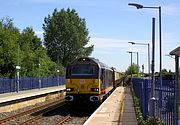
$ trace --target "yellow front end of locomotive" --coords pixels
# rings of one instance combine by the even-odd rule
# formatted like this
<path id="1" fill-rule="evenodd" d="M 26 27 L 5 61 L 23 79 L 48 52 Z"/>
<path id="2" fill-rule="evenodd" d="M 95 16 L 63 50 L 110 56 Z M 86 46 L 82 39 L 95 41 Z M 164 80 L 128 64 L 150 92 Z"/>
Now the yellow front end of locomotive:
<path id="1" fill-rule="evenodd" d="M 101 93 L 100 86 L 100 79 L 66 79 L 66 94 L 99 94 Z"/>

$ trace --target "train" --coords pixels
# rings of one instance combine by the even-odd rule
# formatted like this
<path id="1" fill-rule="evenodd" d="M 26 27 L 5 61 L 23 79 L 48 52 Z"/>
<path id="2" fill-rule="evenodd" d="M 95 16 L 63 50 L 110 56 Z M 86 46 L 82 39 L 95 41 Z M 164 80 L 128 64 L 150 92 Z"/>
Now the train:
<path id="1" fill-rule="evenodd" d="M 115 88 L 120 85 L 122 80 L 123 74 L 114 68 L 108 66 L 97 59 L 90 57 L 84 57 L 76 59 L 69 64 L 66 69 L 66 90 L 65 101 L 70 102 L 80 101 L 84 100 L 85 101 L 96 102 L 100 102 Z"/>

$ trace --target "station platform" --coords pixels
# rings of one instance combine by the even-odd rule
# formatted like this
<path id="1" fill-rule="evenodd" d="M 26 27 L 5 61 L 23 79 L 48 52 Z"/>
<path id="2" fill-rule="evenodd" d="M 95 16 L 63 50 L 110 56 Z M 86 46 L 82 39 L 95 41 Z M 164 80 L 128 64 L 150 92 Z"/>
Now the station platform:
<path id="1" fill-rule="evenodd" d="M 130 89 L 128 86 L 126 89 L 125 87 L 124 96 L 125 94 L 124 101 L 124 105 L 122 117 L 121 125 L 138 125 L 138 124 L 135 112 L 133 105 L 133 101 Z"/>
<path id="2" fill-rule="evenodd" d="M 2 103 L 6 103 L 11 101 L 20 100 L 27 98 L 33 97 L 45 94 L 56 92 L 61 91 L 65 89 L 65 85 L 61 85 L 61 86 L 50 87 L 38 89 L 35 89 L 23 91 L 8 93 L 0 94 L 0 104 Z"/>
<path id="3" fill-rule="evenodd" d="M 115 89 L 115 90 L 102 104 L 89 118 L 84 124 L 85 125 L 138 125 L 135 114 L 135 111 L 133 106 L 131 93 L 129 88 L 119 87 Z"/>

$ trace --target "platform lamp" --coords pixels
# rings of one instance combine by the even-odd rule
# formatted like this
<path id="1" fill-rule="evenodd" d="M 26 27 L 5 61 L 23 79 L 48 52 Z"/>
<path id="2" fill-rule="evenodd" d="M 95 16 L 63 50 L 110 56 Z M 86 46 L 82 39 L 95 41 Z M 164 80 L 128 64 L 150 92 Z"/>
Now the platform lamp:
<path id="1" fill-rule="evenodd" d="M 160 74 L 160 87 L 162 90 L 162 39 L 161 35 L 162 37 L 161 32 L 161 6 L 145 6 L 138 4 L 134 3 L 130 3 L 127 5 L 134 6 L 138 9 L 148 8 L 151 9 L 158 9 L 159 11 L 159 44 L 160 58 L 160 66 L 159 68 L 160 72 L 159 70 Z M 162 100 L 161 103 L 160 105 L 162 105 Z M 162 98 L 162 93 L 161 96 Z"/>
<path id="2" fill-rule="evenodd" d="M 128 51 L 126 52 L 130 54 L 131 54 L 131 84 L 130 82 L 131 90 L 133 88 L 132 81 L 132 53 L 134 52 Z"/>
<path id="3" fill-rule="evenodd" d="M 150 81 L 150 48 L 149 43 L 143 43 L 131 42 L 127 42 L 133 45 L 136 45 L 134 44 L 139 45 L 144 45 L 148 46 L 148 69 L 149 79 Z"/>
<path id="4" fill-rule="evenodd" d="M 58 68 L 57 72 L 58 82 L 58 87 L 59 85 L 59 74 L 60 70 Z"/>
<path id="5" fill-rule="evenodd" d="M 20 66 L 16 66 L 17 74 L 17 82 L 16 80 L 17 84 L 17 92 L 19 92 L 19 84 L 20 78 L 19 71 L 21 67 Z"/>

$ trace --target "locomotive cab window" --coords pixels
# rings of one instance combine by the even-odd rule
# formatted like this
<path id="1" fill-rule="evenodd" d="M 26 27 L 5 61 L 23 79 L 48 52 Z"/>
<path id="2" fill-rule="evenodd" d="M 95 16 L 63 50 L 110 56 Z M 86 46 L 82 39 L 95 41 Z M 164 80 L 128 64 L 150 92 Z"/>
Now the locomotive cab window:
<path id="1" fill-rule="evenodd" d="M 74 65 L 70 66 L 68 72 L 68 76 L 72 78 L 79 78 L 77 77 L 89 78 L 91 77 L 98 78 L 98 67 L 96 65 L 84 64 L 77 64 L 79 65 Z"/>
<path id="2" fill-rule="evenodd" d="M 71 69 L 71 75 L 95 75 L 96 73 L 96 67 L 91 65 L 75 65 L 77 66 L 72 66 Z"/>

